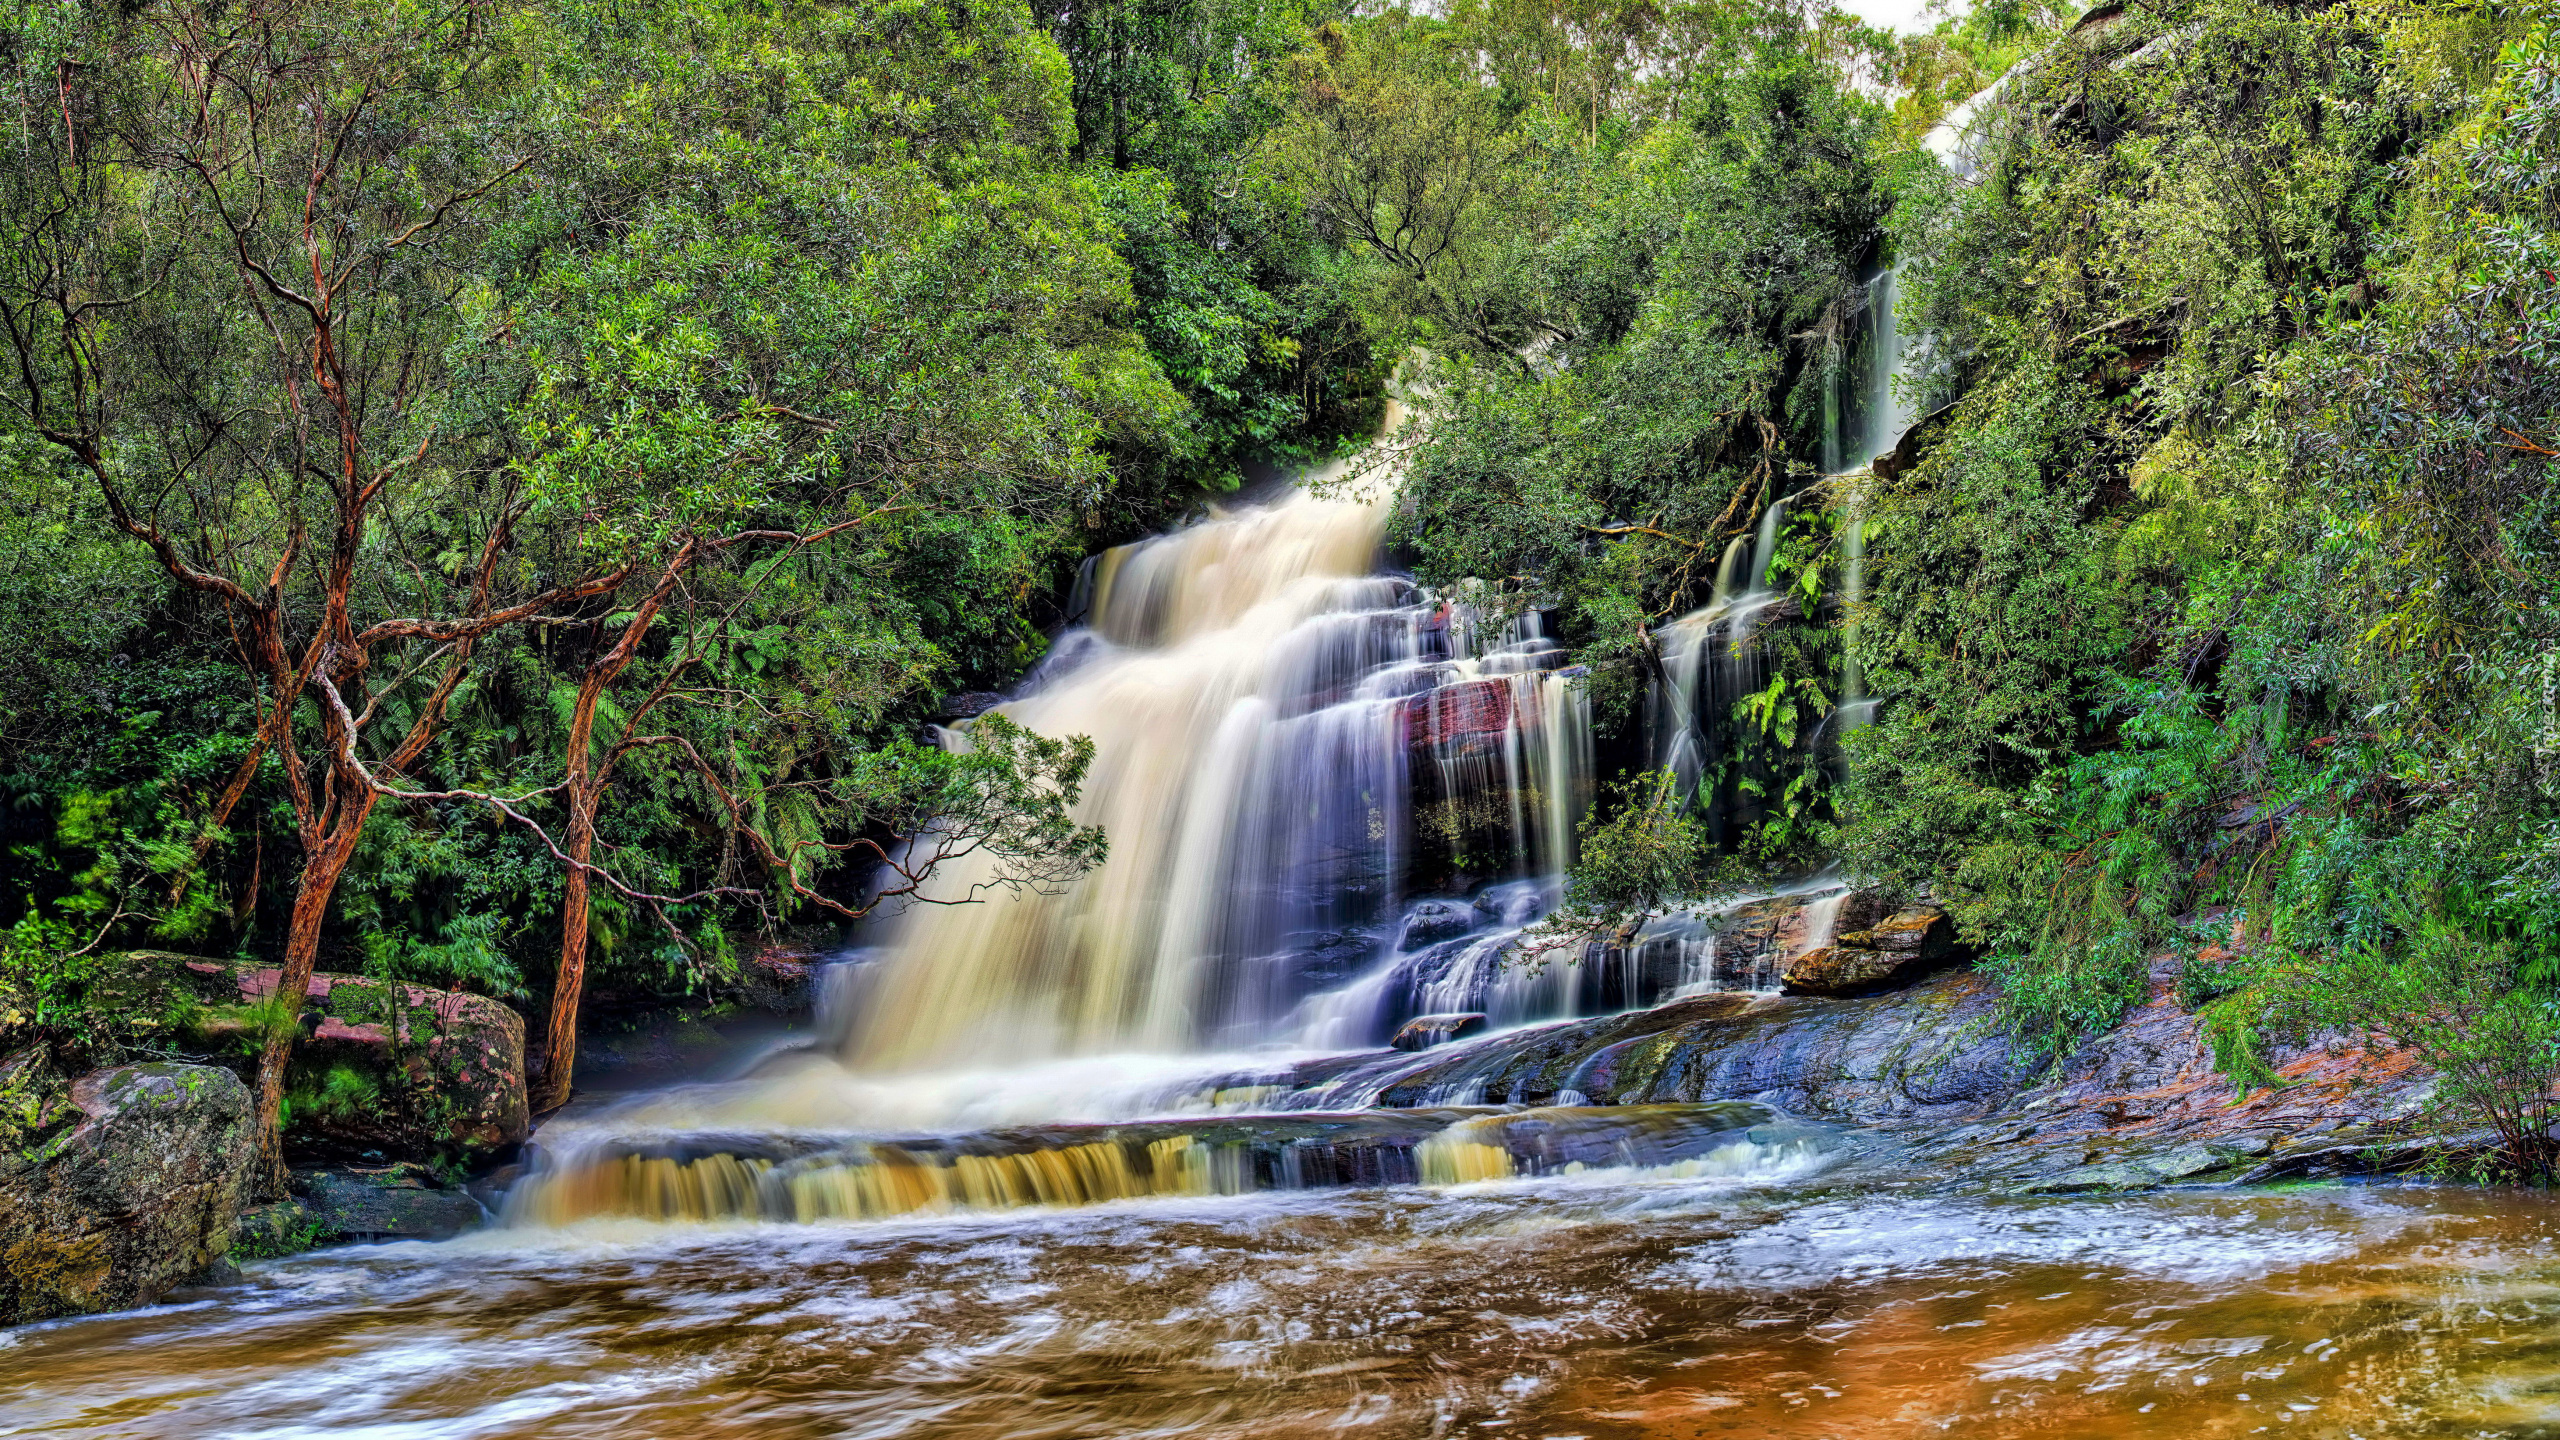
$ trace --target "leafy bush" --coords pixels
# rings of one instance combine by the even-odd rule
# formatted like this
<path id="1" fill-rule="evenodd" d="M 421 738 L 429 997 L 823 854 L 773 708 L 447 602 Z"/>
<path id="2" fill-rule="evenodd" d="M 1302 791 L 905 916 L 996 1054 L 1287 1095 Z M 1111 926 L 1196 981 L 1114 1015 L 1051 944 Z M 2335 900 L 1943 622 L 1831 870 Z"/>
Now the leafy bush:
<path id="1" fill-rule="evenodd" d="M 1577 958 L 1590 944 L 1627 944 L 1646 921 L 1685 904 L 1710 903 L 1743 888 L 1739 864 L 1715 848 L 1672 771 L 1660 770 L 1622 779 L 1610 801 L 1578 827 L 1578 857 L 1557 910 L 1522 933 L 1510 954 L 1514 961 L 1535 970 L 1560 954 Z"/>
<path id="2" fill-rule="evenodd" d="M 2552 1092 L 2560 1073 L 2560 999 L 2549 982 L 2550 959 L 2509 938 L 2484 938 L 2451 916 L 2438 901 L 2399 910 L 2399 933 L 2391 944 L 2356 943 L 2339 953 L 2285 966 L 2268 983 L 2270 1015 L 2296 1033 L 2326 1026 L 2366 1032 L 2414 1053 L 2436 1076 L 2426 1112 L 2440 1122 L 2489 1128 L 2496 1136 L 2496 1150 L 2483 1172 L 2548 1186 L 2560 1161 L 2560 1141 L 2552 1132 L 2560 1107 Z"/>

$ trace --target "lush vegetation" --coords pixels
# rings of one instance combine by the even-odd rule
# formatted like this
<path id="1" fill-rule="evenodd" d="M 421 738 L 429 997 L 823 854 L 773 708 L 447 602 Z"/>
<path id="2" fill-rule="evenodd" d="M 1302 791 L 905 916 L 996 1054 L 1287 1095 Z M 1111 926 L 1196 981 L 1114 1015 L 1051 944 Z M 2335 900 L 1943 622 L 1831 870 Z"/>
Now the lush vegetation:
<path id="1" fill-rule="evenodd" d="M 2490 1090 L 2550 1069 L 2560 825 L 2557 542 L 2560 58 L 2544 30 L 2489 7 L 2382 0 L 2318 7 L 2173 0 L 2092 11 L 1984 3 L 1916 38 L 1882 35 L 1823 5 L 1694 0 L 1646 6 L 951 0 L 455 0 L 440 6 L 96 0 L 6 11 L 11 164 L 0 172 L 0 606 L 18 646 L 0 686 L 6 1009 L 69 1034 L 116 952 L 160 945 L 431 982 L 518 1001 L 550 1037 L 549 1096 L 562 1094 L 584 977 L 646 995 L 717 986 L 746 936 L 863 911 L 931 866 L 879 867 L 922 824 L 1006 855 L 1013 884 L 1071 884 L 1107 843 L 1068 818 L 1089 750 L 998 726 L 966 757 L 918 742 L 945 694 L 1002 685 L 1039 657 L 1077 559 L 1370 430 L 1391 365 L 1431 395 L 1393 535 L 1418 578 L 1541 611 L 1589 670 L 1600 716 L 1633 756 L 1682 619 L 1758 585 L 1747 683 L 1703 719 L 1727 737 L 1690 785 L 1638 775 L 1591 828 L 1568 919 L 1590 931 L 1762 872 L 1829 864 L 1944 904 L 1983 950 L 2021 1035 L 2061 1050 L 2143 997 L 2150 956 L 2183 953 L 2234 1077 L 2261 1083 L 2266 1037 L 2358 1023 L 2424 1048 L 2457 986 L 2497 1053 L 2440 1057 Z M 1853 452 L 1877 274 L 1893 273 L 1902 332 L 1927 336 L 1901 399 L 1927 423 Z M 1930 128 L 2004 75 L 1954 168 Z"/>
<path id="2" fill-rule="evenodd" d="M 2551 403 L 2547 153 L 2553 61 L 2545 34 L 2462 8 L 2347 7 L 2310 14 L 2208 5 L 2141 12 L 2057 46 L 2024 81 L 1995 166 L 1980 186 L 1913 185 L 1893 226 L 1965 392 L 1942 444 L 1876 494 L 1863 644 L 1886 705 L 1876 726 L 1853 737 L 1841 847 L 1869 872 L 1934 888 L 1991 951 L 2021 1024 L 2057 1043 L 2107 1022 L 2143 992 L 2144 956 L 2203 944 L 2274 986 L 2234 983 L 2231 1018 L 2365 955 L 2427 954 L 2450 931 L 2509 956 L 2514 985 L 2550 984 L 2548 724 Z"/>
<path id="3" fill-rule="evenodd" d="M 2424 1049 L 2524 1171 L 2548 1173 L 2539 1091 L 2555 1070 L 2553 691 L 2554 224 L 2555 60 L 2546 31 L 2480 7 L 2385 3 L 2300 9 L 2204 0 L 2067 13 L 1987 6 L 1884 54 L 1888 100 L 1842 84 L 1862 53 L 1833 30 L 1727 9 L 1693 56 L 1710 87 L 1640 81 L 1568 112 L 1488 61 L 1518 113 L 1446 118 L 1431 151 L 1492 158 L 1409 198 L 1363 199 L 1364 216 L 1448 209 L 1443 256 L 1429 269 L 1366 229 L 1347 232 L 1384 303 L 1437 358 L 1442 398 L 1400 525 L 1423 575 L 1484 578 L 1562 623 L 1622 727 L 1659 675 L 1672 621 L 1733 592 L 1732 547 L 1787 500 L 1748 686 L 1714 717 L 1731 738 L 1682 813 L 1645 782 L 1589 831 L 1567 918 L 1590 934 L 1660 907 L 1666 884 L 1710 892 L 1739 865 L 1798 871 L 1822 862 L 1943 903 L 1983 950 L 2018 1034 L 2061 1052 L 2145 996 L 2152 956 L 2199 956 L 2191 991 L 2237 1084 L 2266 1084 L 2265 1041 L 2344 1024 Z M 1869 470 L 1839 448 L 1867 277 L 1893 269 L 1902 332 L 1927 337 L 1903 377 L 1905 411 L 1930 417 Z M 1327 73 L 1351 105 L 1391 44 L 1425 51 L 1438 30 L 1411 21 L 1335 46 Z M 1951 103 L 2005 72 L 1955 164 L 1916 142 Z"/>

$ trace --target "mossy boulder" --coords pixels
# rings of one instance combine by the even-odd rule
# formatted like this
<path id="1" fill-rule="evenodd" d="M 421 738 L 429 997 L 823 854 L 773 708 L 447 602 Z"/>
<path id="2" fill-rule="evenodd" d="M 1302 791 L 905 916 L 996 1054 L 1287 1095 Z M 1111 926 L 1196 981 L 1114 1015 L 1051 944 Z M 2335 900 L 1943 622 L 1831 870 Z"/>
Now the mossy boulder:
<path id="1" fill-rule="evenodd" d="M 510 1007 L 486 997 L 398 982 L 320 972 L 312 979 L 299 1020 L 303 1034 L 288 1072 L 287 1153 L 314 1159 L 473 1161 L 519 1144 L 529 1132 L 523 1020 Z M 165 952 L 135 952 L 130 961 L 158 969 L 189 989 L 199 1007 L 191 1022 L 199 1042 L 245 1056 L 255 1050 L 280 978 L 277 969 Z"/>
<path id="2" fill-rule="evenodd" d="M 227 1069 L 156 1062 L 97 1071 L 71 1082 L 58 1101 L 14 1119 L 34 1122 L 16 1129 L 19 1142 L 0 1155 L 0 1325 L 153 1303 L 165 1292 L 201 1276 L 228 1251 L 256 1161 L 254 1109 L 249 1088 Z M 24 1091 L 34 1095 L 50 1087 L 32 1083 Z"/>
<path id="3" fill-rule="evenodd" d="M 234 1256 L 265 1257 L 296 1253 L 326 1245 L 404 1239 L 442 1240 L 487 1223 L 488 1213 L 469 1191 L 446 1183 L 425 1166 L 402 1161 L 375 1167 L 340 1166 L 293 1169 L 288 1198 L 243 1213 Z"/>

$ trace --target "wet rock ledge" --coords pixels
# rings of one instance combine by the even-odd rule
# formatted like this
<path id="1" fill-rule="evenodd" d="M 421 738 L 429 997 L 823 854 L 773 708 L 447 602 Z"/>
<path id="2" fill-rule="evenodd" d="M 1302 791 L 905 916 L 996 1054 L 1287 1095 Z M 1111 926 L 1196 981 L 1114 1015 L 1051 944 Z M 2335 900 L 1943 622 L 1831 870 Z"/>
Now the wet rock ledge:
<path id="1" fill-rule="evenodd" d="M 0 1326 L 152 1303 L 186 1284 L 228 1277 L 232 1260 L 279 1254 L 339 1240 L 446 1236 L 485 1218 L 482 1205 L 450 1180 L 513 1149 L 528 1133 L 522 1020 L 501 1003 L 469 994 L 327 973 L 314 976 L 301 1019 L 305 1034 L 288 1075 L 286 1156 L 297 1163 L 289 1196 L 252 1208 L 258 1178 L 251 1074 L 275 969 L 167 952 L 132 951 L 110 970 L 115 988 L 91 997 L 101 1012 L 119 1015 L 122 1037 L 105 1055 L 175 1051 L 217 1064 L 163 1060 L 86 1070 L 101 1057 L 31 1024 L 24 1007 L 0 993 Z"/>
<path id="2" fill-rule="evenodd" d="M 2090 1193 L 2391 1171 L 2464 1140 L 2409 1132 L 2430 1078 L 2406 1053 L 2370 1050 L 2343 1036 L 2269 1053 L 2282 1085 L 2240 1094 L 2214 1068 L 2197 1020 L 2174 997 L 2180 958 L 2155 962 L 2148 999 L 2117 1028 L 2061 1060 L 2040 1059 L 2000 1031 L 1992 989 L 1969 971 L 1940 972 L 1905 988 L 1861 997 L 1727 993 L 1677 1000 L 1647 1011 L 1553 1024 L 1408 1056 L 1342 1057 L 1301 1066 L 1283 1081 L 1305 1103 L 1373 1095 L 1375 1104 L 1629 1105 L 1747 1100 L 1807 1119 L 1889 1131 L 1959 1182 L 2039 1193 Z"/>

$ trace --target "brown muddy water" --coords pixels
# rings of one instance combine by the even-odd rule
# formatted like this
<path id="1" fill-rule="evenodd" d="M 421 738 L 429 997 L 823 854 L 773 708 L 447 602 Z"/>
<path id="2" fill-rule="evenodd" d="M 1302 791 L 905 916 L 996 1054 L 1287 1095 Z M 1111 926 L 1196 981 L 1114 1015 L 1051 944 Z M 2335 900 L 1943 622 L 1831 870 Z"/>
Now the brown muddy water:
<path id="1" fill-rule="evenodd" d="M 1143 1199 L 1087 1206 L 796 1224 L 613 1221 L 487 1231 L 452 1242 L 339 1249 L 251 1267 L 246 1283 L 143 1312 L 34 1326 L 0 1336 L 0 1433 L 153 1437 L 521 1437 L 1648 1436 L 2447 1436 L 2560 1434 L 2560 1209 L 2544 1196 L 2403 1185 L 2031 1199 L 1971 1195 L 1854 1153 L 1740 1173 L 1651 1178 L 1603 1173 L 1443 1186 Z"/>

